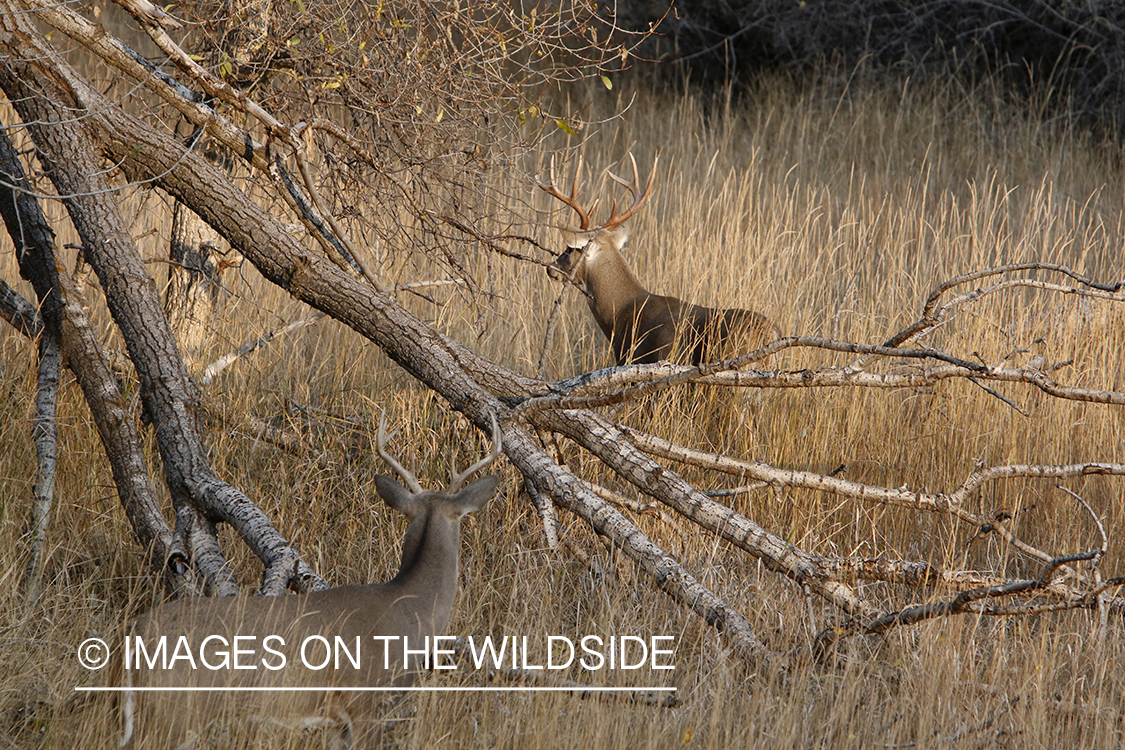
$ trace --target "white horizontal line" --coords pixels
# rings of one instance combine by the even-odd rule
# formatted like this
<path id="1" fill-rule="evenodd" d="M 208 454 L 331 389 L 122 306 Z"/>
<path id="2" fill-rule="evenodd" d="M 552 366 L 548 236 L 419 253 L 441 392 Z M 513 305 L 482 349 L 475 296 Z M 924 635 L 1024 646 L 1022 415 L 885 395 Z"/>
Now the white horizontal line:
<path id="1" fill-rule="evenodd" d="M 504 686 L 465 687 L 454 686 L 418 687 L 368 686 L 347 687 L 343 686 L 323 687 L 307 687 L 285 686 L 272 687 L 246 686 L 152 687 L 75 686 L 74 690 L 80 692 L 124 692 L 128 691 L 141 692 L 632 692 L 677 692 L 676 687 L 585 687 L 581 686 L 569 687 L 547 686 L 534 687 Z"/>
<path id="2" fill-rule="evenodd" d="M 74 691 L 80 693 L 124 693 L 131 689 L 136 693 L 675 693 L 677 688 L 671 687 L 478 687 L 372 687 L 364 685 L 357 687 L 291 687 L 287 686 L 271 687 L 238 686 L 230 687 L 127 687 L 75 686 Z"/>

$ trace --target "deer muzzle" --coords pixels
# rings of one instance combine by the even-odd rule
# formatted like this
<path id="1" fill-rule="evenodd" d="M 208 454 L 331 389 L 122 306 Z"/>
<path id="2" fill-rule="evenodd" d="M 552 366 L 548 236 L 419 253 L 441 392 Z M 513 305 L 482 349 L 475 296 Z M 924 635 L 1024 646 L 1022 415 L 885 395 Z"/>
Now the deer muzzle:
<path id="1" fill-rule="evenodd" d="M 547 269 L 549 276 L 554 279 L 562 281 L 573 272 L 575 264 L 575 258 L 579 251 L 574 248 L 569 248 L 558 255 L 552 264 Z"/>

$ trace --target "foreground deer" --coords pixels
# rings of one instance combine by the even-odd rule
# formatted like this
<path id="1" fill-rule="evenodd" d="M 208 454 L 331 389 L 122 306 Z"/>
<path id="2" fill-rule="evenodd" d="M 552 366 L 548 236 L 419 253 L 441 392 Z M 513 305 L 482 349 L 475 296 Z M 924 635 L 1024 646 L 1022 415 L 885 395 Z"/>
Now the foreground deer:
<path id="1" fill-rule="evenodd" d="M 614 201 L 609 220 L 600 226 L 589 227 L 596 201 L 584 210 L 577 196 L 579 164 L 569 196 L 555 186 L 554 165 L 552 161 L 549 185 L 538 181 L 540 188 L 574 210 L 580 218 L 579 230 L 564 230 L 567 249 L 554 260 L 553 267 L 573 277 L 585 289 L 589 306 L 600 328 L 609 340 L 618 364 L 653 363 L 667 359 L 685 360 L 695 365 L 750 351 L 781 335 L 777 326 L 760 313 L 739 309 L 715 309 L 687 303 L 675 297 L 653 294 L 643 287 L 620 252 L 628 240 L 626 221 L 636 214 L 648 199 L 655 179 L 655 166 L 642 192 L 635 159 L 631 156 L 633 182 L 627 182 L 613 173 L 608 176 L 632 192 L 633 204 L 619 215 Z"/>
<path id="2" fill-rule="evenodd" d="M 460 489 L 469 476 L 493 462 L 502 448 L 499 428 L 493 416 L 493 448 L 488 456 L 454 477 L 447 492 L 424 491 L 414 476 L 385 451 L 384 423 L 381 418 L 377 440 L 378 453 L 408 483 L 409 491 L 387 476 L 376 476 L 376 491 L 385 502 L 408 517 L 399 573 L 388 583 L 344 586 L 306 595 L 179 600 L 154 609 L 137 620 L 115 658 L 116 684 L 128 686 L 123 702 L 125 745 L 136 732 L 138 747 L 167 748 L 192 745 L 196 740 L 219 732 L 220 745 L 242 735 L 227 729 L 242 722 L 274 724 L 286 728 L 327 728 L 331 745 L 347 747 L 375 743 L 381 722 L 374 715 L 382 698 L 379 692 L 348 692 L 349 687 L 410 685 L 427 649 L 432 658 L 433 636 L 445 634 L 458 584 L 460 518 L 484 505 L 497 492 L 498 478 L 490 475 Z M 195 692 L 138 692 L 133 687 L 236 687 L 239 691 Z M 273 688 L 329 688 L 316 691 L 281 691 Z M 156 655 L 161 636 L 167 638 L 159 659 Z M 132 669 L 122 669 L 128 654 Z M 138 654 L 138 643 L 145 645 L 145 654 Z M 402 658 L 406 645 L 413 654 Z"/>

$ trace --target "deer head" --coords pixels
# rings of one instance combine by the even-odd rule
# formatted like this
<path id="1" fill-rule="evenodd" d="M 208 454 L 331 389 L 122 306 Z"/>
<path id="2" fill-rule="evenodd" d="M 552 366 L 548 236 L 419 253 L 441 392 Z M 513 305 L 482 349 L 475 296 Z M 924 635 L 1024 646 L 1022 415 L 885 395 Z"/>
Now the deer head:
<path id="1" fill-rule="evenodd" d="M 540 188 L 574 210 L 578 215 L 580 222 L 578 228 L 563 228 L 563 233 L 566 249 L 556 257 L 553 266 L 563 273 L 572 276 L 578 283 L 588 287 L 592 269 L 602 266 L 621 266 L 632 275 L 620 253 L 628 239 L 628 230 L 625 223 L 640 210 L 649 198 L 656 174 L 655 165 L 642 192 L 635 158 L 629 154 L 634 180 L 628 182 L 612 173 L 608 173 L 612 179 L 630 190 L 634 202 L 621 214 L 617 214 L 617 202 L 613 201 L 609 219 L 604 223 L 591 228 L 591 216 L 598 204 L 597 200 L 593 201 L 588 209 L 584 209 L 577 197 L 578 181 L 582 166 L 580 158 L 569 194 L 565 194 L 556 187 L 554 159 L 552 159 L 550 170 L 550 184 L 536 182 Z"/>

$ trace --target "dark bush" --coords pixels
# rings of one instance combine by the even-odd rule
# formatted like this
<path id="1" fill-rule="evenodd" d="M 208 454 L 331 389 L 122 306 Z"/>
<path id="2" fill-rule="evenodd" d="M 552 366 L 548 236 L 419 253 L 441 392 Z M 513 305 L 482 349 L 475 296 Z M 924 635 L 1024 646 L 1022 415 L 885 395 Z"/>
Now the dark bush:
<path id="1" fill-rule="evenodd" d="M 685 80 L 710 88 L 731 85 L 744 89 L 765 72 L 784 70 L 799 77 L 819 73 L 826 66 L 880 73 L 898 70 L 913 77 L 957 74 L 975 80 L 992 78 L 1014 95 L 1032 97 L 1044 107 L 1044 117 L 1072 116 L 1098 128 L 1119 132 L 1125 91 L 1125 4 L 1114 0 L 881 0 L 680 0 L 670 8 L 652 0 L 627 0 L 617 6 L 621 25 L 639 30 L 659 22 L 645 50 L 650 58 L 681 67 L 685 76 L 661 76 L 666 80 Z"/>

